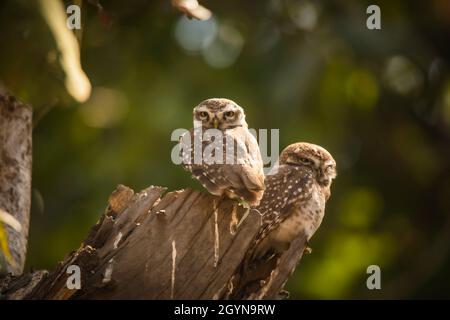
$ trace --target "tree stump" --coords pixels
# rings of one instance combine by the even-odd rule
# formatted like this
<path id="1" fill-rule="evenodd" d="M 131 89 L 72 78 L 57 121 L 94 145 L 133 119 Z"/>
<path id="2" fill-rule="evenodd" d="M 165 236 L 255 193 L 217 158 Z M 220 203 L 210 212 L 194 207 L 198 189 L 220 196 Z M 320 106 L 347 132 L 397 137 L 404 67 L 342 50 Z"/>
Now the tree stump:
<path id="1" fill-rule="evenodd" d="M 10 273 L 17 275 L 22 274 L 26 258 L 31 198 L 32 143 L 32 108 L 17 100 L 0 88 L 0 234 L 1 245 L 0 256 L 0 275 Z"/>
<path id="2" fill-rule="evenodd" d="M 247 249 L 261 226 L 261 216 L 253 210 L 236 231 L 236 225 L 246 210 L 230 200 L 219 201 L 218 197 L 189 189 L 166 193 L 163 187 L 150 187 L 139 193 L 120 185 L 110 197 L 106 211 L 92 229 L 79 249 L 71 253 L 51 272 L 41 271 L 19 277 L 9 277 L 0 282 L 0 292 L 5 299 L 210 299 L 240 298 L 245 299 L 276 299 L 303 252 L 304 242 L 300 240 L 294 243 L 269 272 L 270 277 L 254 289 L 243 288 L 237 293 L 232 280 L 242 269 L 242 265 Z M 79 266 L 81 273 L 81 289 L 68 289 L 67 283 L 71 274 L 66 271 L 72 265 Z"/>

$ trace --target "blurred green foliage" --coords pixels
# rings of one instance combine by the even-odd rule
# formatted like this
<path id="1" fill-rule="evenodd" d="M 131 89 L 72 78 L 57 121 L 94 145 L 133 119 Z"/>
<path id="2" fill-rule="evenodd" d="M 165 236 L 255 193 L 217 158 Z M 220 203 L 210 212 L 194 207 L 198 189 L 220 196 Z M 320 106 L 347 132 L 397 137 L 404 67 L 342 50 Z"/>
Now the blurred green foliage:
<path id="1" fill-rule="evenodd" d="M 292 298 L 448 298 L 450 294 L 450 73 L 450 6 L 447 0 L 419 1 L 377 1 L 382 13 L 382 30 L 368 30 L 365 25 L 367 1 L 309 1 L 297 0 L 231 1 L 205 1 L 204 5 L 213 11 L 214 17 L 206 22 L 190 21 L 171 7 L 169 1 L 129 0 L 101 1 L 105 12 L 85 0 L 82 7 L 81 62 L 93 86 L 92 97 L 80 106 L 66 92 L 55 44 L 35 2 L 20 0 L 0 2 L 0 82 L 19 97 L 33 105 L 37 122 L 34 133 L 33 203 L 28 264 L 34 268 L 50 268 L 68 252 L 76 248 L 103 211 L 109 194 L 119 182 L 138 190 L 153 184 L 176 189 L 187 187 L 201 188 L 188 174 L 171 162 L 170 153 L 173 145 L 169 137 L 174 128 L 191 128 L 192 108 L 206 97 L 228 97 L 246 108 L 248 124 L 253 128 L 280 128 L 280 148 L 297 141 L 309 141 L 326 147 L 337 159 L 339 175 L 334 184 L 324 223 L 312 240 L 313 254 L 304 257 L 288 285 Z M 366 268 L 372 264 L 380 265 L 382 272 L 382 290 L 369 291 L 366 287 Z"/>

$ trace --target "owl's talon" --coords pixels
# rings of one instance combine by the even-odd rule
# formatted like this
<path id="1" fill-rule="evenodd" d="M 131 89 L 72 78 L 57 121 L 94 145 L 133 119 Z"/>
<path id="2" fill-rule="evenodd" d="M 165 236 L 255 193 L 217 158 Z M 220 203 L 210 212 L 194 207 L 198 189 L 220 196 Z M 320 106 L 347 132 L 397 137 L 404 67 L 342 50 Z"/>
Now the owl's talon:
<path id="1" fill-rule="evenodd" d="M 290 296 L 290 292 L 286 290 L 282 290 L 278 293 L 277 298 L 281 300 L 285 299 L 288 299 Z"/>
<path id="2" fill-rule="evenodd" d="M 312 252 L 312 248 L 308 246 L 307 245 L 304 249 L 303 253 L 306 254 L 311 254 Z"/>
<path id="3" fill-rule="evenodd" d="M 238 230 L 241 224 L 245 221 L 249 214 L 251 209 L 249 204 L 243 200 L 241 199 L 238 200 L 239 205 L 240 205 L 246 209 L 242 217 L 238 223 L 236 227 L 236 231 Z"/>
<path id="4" fill-rule="evenodd" d="M 240 198 L 237 200 L 237 201 L 239 205 L 245 208 L 250 208 L 250 205 L 244 200 Z"/>
<path id="5" fill-rule="evenodd" d="M 248 216 L 250 212 L 250 208 L 246 208 L 246 210 L 242 217 L 238 223 L 236 227 L 236 231 L 238 230 L 241 225 L 246 219 Z"/>

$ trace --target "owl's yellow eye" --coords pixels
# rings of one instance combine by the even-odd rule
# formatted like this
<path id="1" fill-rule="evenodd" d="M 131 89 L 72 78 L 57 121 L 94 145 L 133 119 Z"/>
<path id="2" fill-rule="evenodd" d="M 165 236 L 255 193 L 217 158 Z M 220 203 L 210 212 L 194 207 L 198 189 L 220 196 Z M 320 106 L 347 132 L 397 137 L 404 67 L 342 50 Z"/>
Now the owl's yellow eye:
<path id="1" fill-rule="evenodd" d="M 208 117 L 208 113 L 204 111 L 200 112 L 199 113 L 199 117 L 203 119 L 206 119 Z"/>
<path id="2" fill-rule="evenodd" d="M 235 113 L 236 112 L 230 111 L 226 112 L 225 111 L 225 116 L 226 118 L 230 118 L 234 117 Z"/>
<path id="3" fill-rule="evenodd" d="M 312 164 L 312 161 L 310 159 L 306 158 L 300 158 L 300 162 L 302 162 L 304 164 L 308 165 Z"/>

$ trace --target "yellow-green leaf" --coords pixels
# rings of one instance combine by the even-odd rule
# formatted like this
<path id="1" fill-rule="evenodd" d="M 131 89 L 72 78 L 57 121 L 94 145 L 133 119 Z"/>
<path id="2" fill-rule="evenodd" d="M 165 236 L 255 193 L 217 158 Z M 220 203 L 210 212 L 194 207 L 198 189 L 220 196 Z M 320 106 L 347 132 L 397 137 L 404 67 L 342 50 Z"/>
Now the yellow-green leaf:
<path id="1" fill-rule="evenodd" d="M 2 223 L 0 221 L 0 249 L 2 252 L 7 261 L 11 264 L 13 263 L 13 260 L 11 254 L 9 250 L 8 239 L 7 234 L 4 228 Z"/>

